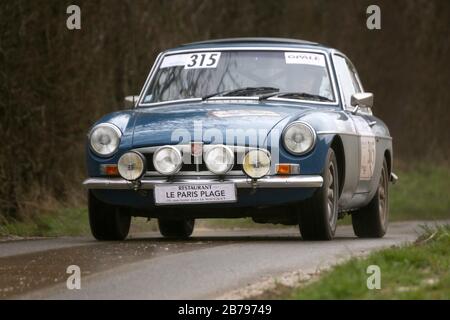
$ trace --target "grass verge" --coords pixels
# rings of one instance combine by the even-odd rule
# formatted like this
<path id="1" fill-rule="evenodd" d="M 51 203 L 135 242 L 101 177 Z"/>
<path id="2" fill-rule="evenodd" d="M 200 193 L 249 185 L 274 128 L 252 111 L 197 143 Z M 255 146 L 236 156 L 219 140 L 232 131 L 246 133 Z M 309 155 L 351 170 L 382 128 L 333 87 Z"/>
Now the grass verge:
<path id="1" fill-rule="evenodd" d="M 432 229 L 426 229 L 424 233 L 414 244 L 406 246 L 386 249 L 371 254 L 365 258 L 354 258 L 349 261 L 323 273 L 318 279 L 294 289 L 280 286 L 270 292 L 264 293 L 264 298 L 269 299 L 450 299 L 450 257 L 449 253 L 450 247 L 450 224 Z M 371 274 L 366 273 L 367 268 L 372 265 L 380 266 L 381 276 L 381 289 L 368 290 L 367 285 L 367 279 Z"/>
<path id="2" fill-rule="evenodd" d="M 9 237 L 13 236 L 26 237 L 47 237 L 70 236 L 87 236 L 91 235 L 87 210 L 86 208 L 68 208 L 53 212 L 44 213 L 23 221 L 0 221 L 0 237 Z M 155 220 L 149 222 L 144 218 L 133 218 L 130 232 L 137 232 L 154 231 L 158 230 Z"/>
<path id="3" fill-rule="evenodd" d="M 398 171 L 399 179 L 398 183 L 390 187 L 390 204 L 391 220 L 395 221 L 404 220 L 417 220 L 450 219 L 450 169 L 445 166 L 428 166 L 421 164 L 406 170 Z"/>
<path id="4" fill-rule="evenodd" d="M 86 208 L 68 208 L 53 212 L 46 212 L 21 221 L 0 221 L 0 236 L 4 236 L 39 237 L 71 236 L 86 235 L 90 233 L 87 212 Z"/>

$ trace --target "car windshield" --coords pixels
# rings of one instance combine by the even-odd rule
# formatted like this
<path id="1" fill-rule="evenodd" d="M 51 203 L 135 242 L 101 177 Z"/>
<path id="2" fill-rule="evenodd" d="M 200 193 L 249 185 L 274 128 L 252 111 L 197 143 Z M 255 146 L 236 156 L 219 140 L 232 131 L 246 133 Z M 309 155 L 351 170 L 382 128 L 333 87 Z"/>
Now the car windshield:
<path id="1" fill-rule="evenodd" d="M 287 96 L 283 98 L 322 101 L 334 101 L 335 99 L 324 54 L 302 51 L 291 52 L 281 51 L 208 51 L 168 55 L 164 57 L 150 84 L 146 90 L 142 103 L 147 104 L 186 99 L 200 98 L 205 99 L 221 96 L 259 96 L 265 94 L 280 92 L 299 93 Z M 314 99 L 310 97 L 317 97 L 321 99 Z"/>

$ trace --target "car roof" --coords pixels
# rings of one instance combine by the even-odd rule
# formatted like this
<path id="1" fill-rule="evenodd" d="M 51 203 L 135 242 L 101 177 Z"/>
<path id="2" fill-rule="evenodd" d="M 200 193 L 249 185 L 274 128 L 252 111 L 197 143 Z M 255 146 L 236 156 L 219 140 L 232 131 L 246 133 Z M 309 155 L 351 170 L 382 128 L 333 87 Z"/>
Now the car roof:
<path id="1" fill-rule="evenodd" d="M 235 47 L 256 46 L 276 47 L 283 46 L 283 47 L 304 48 L 329 49 L 329 48 L 325 46 L 318 43 L 304 40 L 284 38 L 253 37 L 245 38 L 232 38 L 218 39 L 194 42 L 180 45 L 167 51 L 177 50 L 192 49 L 198 49 L 212 47 Z"/>

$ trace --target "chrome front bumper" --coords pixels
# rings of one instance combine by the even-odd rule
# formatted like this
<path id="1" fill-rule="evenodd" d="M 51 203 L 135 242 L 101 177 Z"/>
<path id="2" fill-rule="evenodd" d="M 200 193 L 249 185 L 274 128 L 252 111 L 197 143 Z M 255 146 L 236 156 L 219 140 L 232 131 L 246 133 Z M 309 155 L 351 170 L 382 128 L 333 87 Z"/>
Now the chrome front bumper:
<path id="1" fill-rule="evenodd" d="M 121 178 L 91 178 L 87 179 L 83 182 L 83 186 L 87 189 L 146 189 L 144 190 L 154 189 L 155 185 L 185 184 L 189 185 L 196 184 L 225 183 L 234 183 L 237 188 L 315 188 L 323 186 L 323 178 L 318 175 L 300 176 L 269 176 L 253 181 L 246 177 L 227 177 L 221 180 L 214 178 L 200 177 L 202 178 L 179 178 L 168 180 L 167 178 L 153 177 L 155 178 L 147 177 L 141 179 L 139 183 L 133 183 Z"/>

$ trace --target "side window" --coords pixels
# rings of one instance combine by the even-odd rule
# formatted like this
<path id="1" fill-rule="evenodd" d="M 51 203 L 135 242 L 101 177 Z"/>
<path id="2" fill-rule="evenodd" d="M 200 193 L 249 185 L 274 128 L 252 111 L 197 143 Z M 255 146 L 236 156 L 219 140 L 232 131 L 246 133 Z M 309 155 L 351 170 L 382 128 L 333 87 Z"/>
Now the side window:
<path id="1" fill-rule="evenodd" d="M 361 82 L 358 75 L 356 70 L 352 63 L 348 60 L 346 60 L 346 62 L 348 66 L 351 77 L 352 77 L 353 85 L 356 90 L 356 92 L 364 92 L 363 88 L 361 86 Z M 360 111 L 364 113 L 366 113 L 372 115 L 372 112 L 370 108 L 365 107 L 361 107 Z"/>
<path id="2" fill-rule="evenodd" d="M 352 64 L 347 61 L 347 63 L 349 70 L 350 74 L 352 78 L 353 85 L 356 90 L 356 92 L 362 92 L 360 85 L 358 81 L 358 79 L 356 71 Z"/>
<path id="3" fill-rule="evenodd" d="M 335 66 L 341 89 L 343 95 L 344 103 L 346 109 L 350 109 L 352 108 L 350 103 L 351 97 L 354 93 L 361 92 L 361 89 L 357 80 L 356 75 L 352 67 L 350 67 L 345 58 L 335 55 L 334 58 Z"/>

